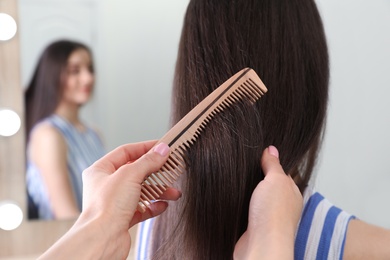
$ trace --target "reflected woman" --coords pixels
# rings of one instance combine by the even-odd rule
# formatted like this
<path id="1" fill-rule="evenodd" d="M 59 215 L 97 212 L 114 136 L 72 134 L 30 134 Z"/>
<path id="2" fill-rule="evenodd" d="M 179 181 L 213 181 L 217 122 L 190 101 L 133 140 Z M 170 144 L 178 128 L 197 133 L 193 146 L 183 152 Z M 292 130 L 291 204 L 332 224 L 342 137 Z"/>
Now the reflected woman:
<path id="1" fill-rule="evenodd" d="M 67 40 L 60 40 L 50 44 L 44 51 L 41 56 L 25 95 L 27 146 L 27 173 L 26 180 L 29 199 L 29 218 L 52 219 L 64 219 L 77 217 L 81 211 L 82 203 L 82 171 L 103 155 L 105 151 L 102 141 L 97 132 L 82 121 L 79 114 L 80 108 L 90 100 L 94 85 L 94 75 L 92 55 L 90 49 L 83 44 Z"/>

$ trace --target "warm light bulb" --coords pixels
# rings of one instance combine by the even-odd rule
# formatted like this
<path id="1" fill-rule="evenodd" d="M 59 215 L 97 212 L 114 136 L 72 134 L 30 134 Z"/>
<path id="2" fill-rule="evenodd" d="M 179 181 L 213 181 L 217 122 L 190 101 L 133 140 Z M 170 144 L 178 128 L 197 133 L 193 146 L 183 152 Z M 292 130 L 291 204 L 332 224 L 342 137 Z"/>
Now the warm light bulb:
<path id="1" fill-rule="evenodd" d="M 0 205 L 0 228 L 4 230 L 12 230 L 17 228 L 21 223 L 23 219 L 23 213 L 19 206 L 11 202 L 7 202 L 3 201 Z"/>
<path id="2" fill-rule="evenodd" d="M 0 40 L 5 41 L 6 41 L 12 38 L 16 33 L 17 29 L 17 25 L 14 19 L 9 15 L 5 13 L 0 13 Z"/>
<path id="3" fill-rule="evenodd" d="M 20 118 L 17 113 L 9 109 L 0 109 L 0 135 L 5 136 L 11 136 L 15 134 L 20 128 L 21 124 L 21 122 Z"/>

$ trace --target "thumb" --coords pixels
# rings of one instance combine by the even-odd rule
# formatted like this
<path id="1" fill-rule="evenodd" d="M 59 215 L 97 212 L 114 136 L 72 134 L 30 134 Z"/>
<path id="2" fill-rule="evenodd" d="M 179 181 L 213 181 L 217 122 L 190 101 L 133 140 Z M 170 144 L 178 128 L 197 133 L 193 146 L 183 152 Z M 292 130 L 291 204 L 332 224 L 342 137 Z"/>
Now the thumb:
<path id="1" fill-rule="evenodd" d="M 146 153 L 130 165 L 130 166 L 136 174 L 134 175 L 135 181 L 140 183 L 150 174 L 159 170 L 165 163 L 169 156 L 170 147 L 164 143 L 159 143 Z"/>
<path id="2" fill-rule="evenodd" d="M 285 174 L 279 160 L 279 153 L 276 147 L 275 147 L 271 145 L 263 151 L 263 152 L 261 160 L 261 165 L 265 176 L 271 172 L 273 172 Z"/>

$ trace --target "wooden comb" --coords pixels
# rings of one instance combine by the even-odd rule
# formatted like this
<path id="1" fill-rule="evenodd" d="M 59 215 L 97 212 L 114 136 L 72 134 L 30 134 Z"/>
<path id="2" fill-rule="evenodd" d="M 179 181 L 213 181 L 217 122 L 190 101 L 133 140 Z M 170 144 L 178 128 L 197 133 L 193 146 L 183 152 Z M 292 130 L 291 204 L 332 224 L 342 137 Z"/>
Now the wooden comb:
<path id="1" fill-rule="evenodd" d="M 185 170 L 185 153 L 197 139 L 206 126 L 215 115 L 229 107 L 233 104 L 245 100 L 249 100 L 249 102 L 254 103 L 267 92 L 267 89 L 256 73 L 251 68 L 245 68 L 234 75 L 211 93 L 176 124 L 156 143 L 156 145 L 162 142 L 170 145 L 170 155 L 166 162 L 158 172 L 153 173 L 146 178 L 142 184 L 141 194 L 138 206 L 139 212 L 145 212 L 146 207 L 151 204 L 153 200 L 159 199 L 161 195 Z"/>

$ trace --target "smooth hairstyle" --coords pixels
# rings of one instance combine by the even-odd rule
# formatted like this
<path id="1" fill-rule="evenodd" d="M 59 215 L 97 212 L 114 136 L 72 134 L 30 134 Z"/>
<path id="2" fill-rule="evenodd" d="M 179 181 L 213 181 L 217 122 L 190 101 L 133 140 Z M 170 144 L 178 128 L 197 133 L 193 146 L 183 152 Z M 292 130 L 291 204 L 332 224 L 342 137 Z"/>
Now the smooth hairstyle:
<path id="1" fill-rule="evenodd" d="M 327 109 L 329 70 L 327 45 L 322 22 L 314 0 L 194 0 L 189 3 L 185 16 L 179 48 L 173 88 L 172 125 L 180 119 L 198 103 L 233 74 L 246 67 L 253 68 L 268 88 L 269 92 L 253 106 L 243 103 L 225 111 L 213 119 L 194 146 L 189 150 L 187 168 L 178 185 L 184 194 L 181 200 L 170 205 L 167 211 L 156 219 L 152 238 L 154 259 L 232 259 L 235 244 L 246 229 L 251 195 L 256 186 L 264 177 L 260 164 L 261 153 L 269 145 L 274 145 L 280 150 L 280 160 L 285 172 L 291 174 L 302 193 L 310 180 L 323 136 Z"/>
<path id="2" fill-rule="evenodd" d="M 73 52 L 79 49 L 85 49 L 90 55 L 92 61 L 92 54 L 90 49 L 85 45 L 78 42 L 67 40 L 58 40 L 47 46 L 41 55 L 33 75 L 32 79 L 27 87 L 25 94 L 26 130 L 27 137 L 32 128 L 37 122 L 53 113 L 57 107 L 62 97 L 64 86 L 64 82 L 66 78 L 66 70 L 68 59 Z"/>

